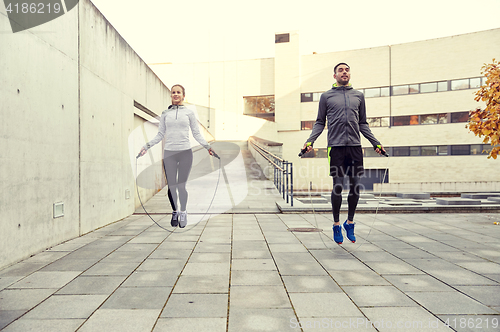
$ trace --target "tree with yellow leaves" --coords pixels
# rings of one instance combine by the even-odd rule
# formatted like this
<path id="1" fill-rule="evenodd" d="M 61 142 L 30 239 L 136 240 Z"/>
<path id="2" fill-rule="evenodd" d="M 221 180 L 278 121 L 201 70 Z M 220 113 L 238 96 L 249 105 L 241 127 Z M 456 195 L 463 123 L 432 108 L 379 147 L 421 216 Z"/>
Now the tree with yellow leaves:
<path id="1" fill-rule="evenodd" d="M 493 59 L 493 63 L 483 65 L 481 73 L 487 78 L 486 82 L 476 93 L 475 101 L 482 101 L 486 103 L 486 108 L 483 110 L 479 108 L 470 112 L 469 123 L 465 126 L 477 136 L 484 137 L 483 143 L 493 145 L 488 157 L 496 159 L 500 152 L 500 63 Z"/>

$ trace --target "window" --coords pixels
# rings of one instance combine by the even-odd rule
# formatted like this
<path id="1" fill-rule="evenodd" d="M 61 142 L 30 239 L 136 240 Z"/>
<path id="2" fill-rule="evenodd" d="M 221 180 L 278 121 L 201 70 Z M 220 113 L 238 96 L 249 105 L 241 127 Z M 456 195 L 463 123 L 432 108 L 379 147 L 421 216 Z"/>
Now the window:
<path id="1" fill-rule="evenodd" d="M 418 125 L 419 123 L 419 116 L 417 115 L 413 115 L 411 116 L 410 117 L 410 125 Z"/>
<path id="2" fill-rule="evenodd" d="M 302 93 L 301 96 L 301 102 L 309 102 L 313 101 L 313 93 Z"/>
<path id="3" fill-rule="evenodd" d="M 434 83 L 428 83 L 420 84 L 420 92 L 423 93 L 436 92 L 437 90 L 437 82 L 432 82 Z"/>
<path id="4" fill-rule="evenodd" d="M 488 155 L 491 151 L 493 147 L 492 148 L 492 145 L 488 144 L 483 144 L 482 147 L 482 154 L 484 155 Z M 495 145 L 494 147 L 498 147 L 500 145 Z"/>
<path id="5" fill-rule="evenodd" d="M 275 43 L 285 43 L 290 41 L 290 37 L 289 33 L 284 33 L 286 34 L 276 34 L 275 37 Z"/>
<path id="6" fill-rule="evenodd" d="M 438 114 L 438 123 L 441 124 L 448 123 L 448 117 L 447 113 L 442 113 L 444 114 Z"/>
<path id="7" fill-rule="evenodd" d="M 384 87 L 380 88 L 380 97 L 386 97 L 390 96 L 390 87 Z"/>
<path id="8" fill-rule="evenodd" d="M 325 148 L 318 148 L 320 149 L 315 149 L 316 154 L 316 158 L 327 158 L 328 156 L 328 150 Z"/>
<path id="9" fill-rule="evenodd" d="M 436 114 L 431 114 L 427 115 L 421 115 L 420 118 L 420 122 L 422 125 L 429 124 L 437 124 L 438 122 L 438 115 Z"/>
<path id="10" fill-rule="evenodd" d="M 422 146 L 421 149 L 421 155 L 424 156 L 436 156 L 437 154 L 437 146 Z"/>
<path id="11" fill-rule="evenodd" d="M 386 145 L 385 150 L 389 152 L 393 156 L 406 157 L 410 156 L 412 157 L 419 156 L 437 156 L 460 155 L 488 155 L 492 148 L 490 144 L 473 144 L 471 145 L 451 145 L 429 146 L 393 147 L 389 149 Z M 363 148 L 363 155 L 366 157 L 374 157 L 379 156 L 372 148 Z"/>
<path id="12" fill-rule="evenodd" d="M 448 81 L 442 81 L 437 83 L 438 87 L 438 92 L 448 91 Z"/>
<path id="13" fill-rule="evenodd" d="M 394 147 L 393 150 L 393 155 L 396 156 L 410 156 L 410 147 Z"/>
<path id="14" fill-rule="evenodd" d="M 367 118 L 367 122 L 369 125 L 369 127 L 380 127 L 381 125 L 381 118 Z"/>
<path id="15" fill-rule="evenodd" d="M 410 116 L 397 116 L 393 117 L 393 126 L 401 126 L 410 125 Z"/>
<path id="16" fill-rule="evenodd" d="M 471 149 L 470 145 L 452 145 L 451 148 L 451 155 L 470 155 L 470 149 Z"/>
<path id="17" fill-rule="evenodd" d="M 438 145 L 437 150 L 438 155 L 448 155 L 448 146 L 439 146 Z"/>
<path id="18" fill-rule="evenodd" d="M 316 92 L 314 93 L 301 93 L 301 102 L 312 102 L 319 101 L 321 96 L 322 92 Z"/>
<path id="19" fill-rule="evenodd" d="M 396 96 L 397 95 L 405 95 L 409 93 L 409 86 L 407 85 L 403 85 L 399 86 L 393 86 L 392 89 L 392 94 Z"/>
<path id="20" fill-rule="evenodd" d="M 469 118 L 469 112 L 467 111 L 465 112 L 459 112 L 451 113 L 451 123 L 468 122 Z"/>
<path id="21" fill-rule="evenodd" d="M 419 93 L 419 85 L 417 84 L 411 84 L 413 85 L 409 85 L 409 93 L 412 94 Z"/>
<path id="22" fill-rule="evenodd" d="M 363 148 L 363 153 L 365 157 L 377 157 L 380 155 L 372 148 Z M 387 152 L 387 148 L 385 148 L 386 150 Z"/>
<path id="23" fill-rule="evenodd" d="M 477 78 L 471 78 L 470 81 L 470 88 L 477 88 L 481 87 L 481 78 L 479 77 Z"/>
<path id="24" fill-rule="evenodd" d="M 470 154 L 473 155 L 478 155 L 482 154 L 482 145 L 480 144 L 475 144 L 470 146 Z"/>
<path id="25" fill-rule="evenodd" d="M 442 92 L 452 90 L 475 89 L 480 87 L 486 83 L 486 77 L 476 77 L 474 78 L 470 78 L 447 81 L 439 81 L 426 83 L 390 86 L 359 89 L 358 90 L 364 94 L 366 98 L 387 97 L 393 95 L 393 96 L 424 93 Z M 315 92 L 313 93 L 305 93 L 301 94 L 301 102 L 319 101 L 322 92 Z"/>
<path id="26" fill-rule="evenodd" d="M 315 121 L 301 121 L 301 130 L 312 130 L 312 129 L 314 125 Z"/>
<path id="27" fill-rule="evenodd" d="M 369 89 L 365 89 L 364 91 L 364 94 L 366 98 L 379 97 L 380 97 L 380 88 L 373 88 Z"/>
<path id="28" fill-rule="evenodd" d="M 455 90 L 468 89 L 469 87 L 469 79 L 462 79 L 458 80 L 452 80 L 451 83 L 451 90 Z"/>
<path id="29" fill-rule="evenodd" d="M 275 103 L 274 95 L 269 96 L 253 96 L 243 97 L 244 101 L 244 115 L 255 116 L 253 117 L 263 118 L 269 121 L 274 121 Z"/>

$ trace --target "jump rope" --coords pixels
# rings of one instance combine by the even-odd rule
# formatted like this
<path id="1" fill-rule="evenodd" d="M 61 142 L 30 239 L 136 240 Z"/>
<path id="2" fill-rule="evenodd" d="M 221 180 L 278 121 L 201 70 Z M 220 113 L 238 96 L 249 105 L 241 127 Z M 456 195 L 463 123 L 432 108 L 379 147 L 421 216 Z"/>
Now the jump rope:
<path id="1" fill-rule="evenodd" d="M 378 212 L 381 198 L 382 194 L 382 184 L 387 174 L 390 159 L 388 158 L 383 177 L 381 178 L 380 187 L 380 191 L 374 216 L 371 225 L 370 225 L 368 233 L 364 239 L 366 241 L 370 235 L 374 224 L 377 219 Z M 312 210 L 315 222 L 316 229 L 319 229 L 313 202 L 311 196 L 311 187 L 308 190 L 308 195 Z M 300 164 L 302 169 L 302 157 L 307 151 L 307 147 L 311 144 L 308 144 L 306 148 L 302 149 L 298 156 L 300 157 Z M 356 248 L 349 250 L 344 246 L 341 247 L 349 253 L 354 252 L 362 246 L 363 242 L 360 242 Z M 332 250 L 325 242 L 322 235 L 322 232 L 318 232 L 320 238 L 324 246 L 331 251 Z M 389 157 L 389 155 L 386 151 L 385 152 L 379 144 L 378 146 L 374 147 L 375 151 L 378 147 L 382 152 L 382 156 Z M 341 229 L 344 227 L 341 223 Z M 342 244 L 338 244 L 339 246 Z"/>
<path id="2" fill-rule="evenodd" d="M 138 159 L 141 157 L 140 152 L 136 157 L 136 163 L 135 161 L 136 171 L 136 179 L 135 179 L 137 194 L 141 205 L 143 209 L 147 215 L 157 226 L 166 231 L 170 233 L 184 233 L 195 227 L 197 223 L 193 226 L 188 228 L 188 227 L 183 231 L 178 231 L 175 226 L 174 230 L 170 230 L 162 226 L 156 221 L 152 217 L 147 211 L 144 206 L 140 196 L 138 183 L 137 182 L 138 175 L 137 172 L 137 165 Z M 211 207 L 218 189 L 219 181 L 220 183 L 221 165 L 221 159 L 212 149 L 212 157 L 219 159 L 219 168 L 218 177 L 213 196 L 211 201 L 206 211 L 200 220 L 201 221 L 204 219 Z"/>
<path id="3" fill-rule="evenodd" d="M 166 231 L 170 233 L 174 233 L 177 229 L 170 230 L 162 226 L 149 214 L 145 208 L 140 195 L 139 191 L 139 187 L 137 181 L 138 176 L 137 171 L 138 167 L 138 159 L 141 157 L 139 153 L 136 157 L 135 167 L 136 165 L 136 177 L 135 181 L 137 194 L 141 205 L 146 214 L 157 226 Z M 375 213 L 367 235 L 366 234 L 365 240 L 367 240 L 371 233 L 374 224 L 377 219 L 378 212 L 381 198 L 382 194 L 382 184 L 387 175 L 389 163 L 390 159 L 388 159 L 387 164 L 385 168 L 384 174 L 380 181 L 381 186 Z M 221 159 L 214 151 L 212 156 L 219 160 L 219 168 L 218 177 L 215 188 L 213 196 L 208 207 L 206 211 L 200 220 L 201 221 L 205 218 L 212 205 L 216 195 L 220 181 L 221 168 Z M 318 223 L 311 195 L 311 188 L 308 188 L 308 194 L 309 200 L 311 205 L 316 227 L 318 230 Z M 302 157 L 307 151 L 307 147 L 299 153 L 301 168 L 302 166 Z M 363 243 L 359 243 L 358 246 L 351 250 L 347 250 L 344 246 L 343 248 L 349 253 L 353 252 L 361 247 Z M 323 244 L 327 249 L 331 250 L 325 242 L 320 231 L 319 236 Z M 196 226 L 196 225 L 181 231 L 177 231 L 177 233 L 183 233 L 188 231 L 192 228 Z M 389 158 L 389 156 L 386 152 L 382 150 L 382 155 Z M 379 145 L 375 148 L 381 148 Z"/>

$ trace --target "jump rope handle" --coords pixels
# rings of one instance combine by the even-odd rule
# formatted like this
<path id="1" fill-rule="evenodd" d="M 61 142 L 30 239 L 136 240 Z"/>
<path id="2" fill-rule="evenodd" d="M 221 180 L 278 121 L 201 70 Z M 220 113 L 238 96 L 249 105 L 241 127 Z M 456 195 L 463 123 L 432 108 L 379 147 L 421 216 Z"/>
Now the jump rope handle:
<path id="1" fill-rule="evenodd" d="M 386 157 L 390 157 L 389 156 L 385 150 L 382 150 L 382 146 L 380 145 L 376 145 L 378 146 L 374 146 L 374 150 L 376 150 L 377 148 L 382 152 L 380 153 Z"/>
<path id="2" fill-rule="evenodd" d="M 218 155 L 217 154 L 213 149 L 212 152 L 212 156 L 220 160 L 220 156 Z"/>
<path id="3" fill-rule="evenodd" d="M 300 151 L 301 152 L 297 155 L 300 157 L 302 157 L 306 152 L 307 154 L 307 148 L 310 146 L 312 146 L 312 143 L 311 142 L 307 142 L 306 145 L 306 147 Z"/>

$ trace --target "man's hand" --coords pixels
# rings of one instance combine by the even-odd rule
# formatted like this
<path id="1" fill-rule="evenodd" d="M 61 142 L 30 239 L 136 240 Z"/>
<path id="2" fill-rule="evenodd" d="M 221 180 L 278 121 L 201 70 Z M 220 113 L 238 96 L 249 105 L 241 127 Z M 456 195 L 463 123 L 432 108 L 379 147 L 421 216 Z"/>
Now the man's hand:
<path id="1" fill-rule="evenodd" d="M 377 145 L 375 149 L 375 151 L 381 155 L 388 156 L 387 152 L 385 150 L 382 145 Z"/>
<path id="2" fill-rule="evenodd" d="M 313 148 L 312 144 L 309 142 L 308 142 L 304 144 L 303 149 L 303 150 L 306 149 L 306 152 L 310 152 Z"/>

